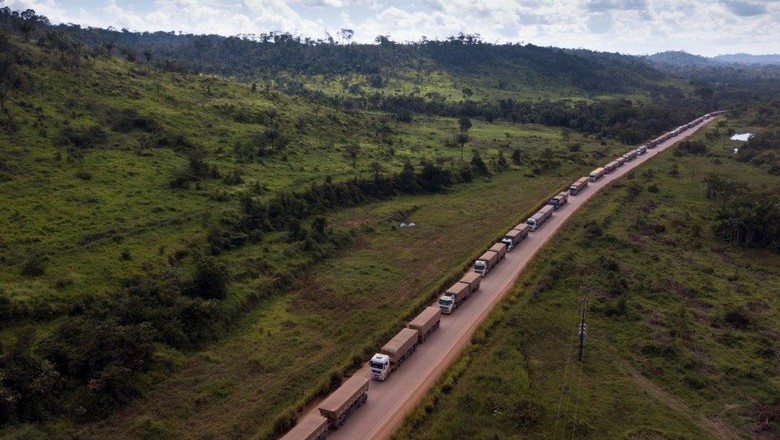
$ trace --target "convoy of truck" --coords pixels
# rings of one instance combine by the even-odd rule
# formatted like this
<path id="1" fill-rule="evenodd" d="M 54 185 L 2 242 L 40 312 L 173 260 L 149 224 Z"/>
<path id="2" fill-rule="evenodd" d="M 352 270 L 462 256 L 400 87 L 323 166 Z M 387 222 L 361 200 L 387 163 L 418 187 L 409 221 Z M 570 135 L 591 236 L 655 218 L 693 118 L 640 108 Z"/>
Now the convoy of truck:
<path id="1" fill-rule="evenodd" d="M 588 176 L 580 178 L 570 186 L 569 191 L 560 193 L 524 223 L 516 226 L 474 262 L 474 271 L 470 271 L 440 296 L 437 307 L 428 307 L 412 320 L 368 361 L 372 379 L 383 381 L 404 362 L 429 335 L 440 327 L 441 315 L 453 313 L 456 308 L 480 288 L 481 279 L 505 256 L 506 252 L 516 248 L 529 232 L 537 229 L 552 216 L 553 211 L 559 209 L 568 202 L 568 196 L 580 193 L 592 182 L 597 181 L 607 173 L 643 154 L 682 132 L 724 112 L 720 111 L 710 113 L 646 143 L 602 167 L 593 170 Z M 344 383 L 318 406 L 319 414 L 312 414 L 303 418 L 282 440 L 324 440 L 328 430 L 340 428 L 348 416 L 367 401 L 369 384 L 369 379 L 355 374 Z"/>

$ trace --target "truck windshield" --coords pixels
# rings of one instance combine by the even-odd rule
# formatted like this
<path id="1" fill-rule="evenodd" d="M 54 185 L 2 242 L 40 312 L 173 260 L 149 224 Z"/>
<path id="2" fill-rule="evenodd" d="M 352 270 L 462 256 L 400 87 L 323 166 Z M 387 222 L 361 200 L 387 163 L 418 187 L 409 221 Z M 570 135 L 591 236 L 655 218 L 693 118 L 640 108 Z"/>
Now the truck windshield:
<path id="1" fill-rule="evenodd" d="M 376 362 L 370 361 L 369 364 L 371 368 L 375 369 L 380 370 L 384 369 L 384 364 Z"/>
<path id="2" fill-rule="evenodd" d="M 452 300 L 448 299 L 440 299 L 439 302 L 440 305 L 444 306 L 448 306 L 452 304 Z"/>
<path id="3" fill-rule="evenodd" d="M 477 268 L 482 268 L 486 265 L 485 264 L 482 260 L 475 262 L 474 265 Z"/>

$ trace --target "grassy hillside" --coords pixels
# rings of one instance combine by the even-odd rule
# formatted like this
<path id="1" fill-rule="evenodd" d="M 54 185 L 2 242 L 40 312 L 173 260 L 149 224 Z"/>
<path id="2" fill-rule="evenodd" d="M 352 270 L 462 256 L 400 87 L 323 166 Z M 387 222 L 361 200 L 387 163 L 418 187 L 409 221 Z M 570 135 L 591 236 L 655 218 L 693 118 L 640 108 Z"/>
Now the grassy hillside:
<path id="1" fill-rule="evenodd" d="M 707 154 L 690 155 L 677 148 L 642 166 L 600 194 L 559 232 L 554 245 L 544 250 L 519 280 L 515 289 L 477 332 L 472 345 L 415 411 L 396 438 L 624 438 L 628 439 L 775 438 L 780 434 L 778 333 L 780 305 L 772 287 L 780 281 L 780 257 L 770 249 L 736 247 L 721 239 L 714 229 L 723 202 L 705 195 L 707 177 L 716 174 L 775 195 L 780 185 L 776 177 L 754 166 L 735 161 L 731 142 L 724 138 L 729 129 L 745 129 L 744 121 L 729 121 L 696 136 L 707 145 Z M 584 298 L 587 326 L 584 362 L 577 362 L 577 332 Z"/>
<path id="2" fill-rule="evenodd" d="M 30 44 L 12 36 L 3 42 L 13 60 L 14 86 L 6 90 L 1 138 L 0 218 L 4 225 L 0 282 L 0 365 L 3 369 L 2 395 L 9 399 L 0 416 L 3 437 L 82 435 L 95 438 L 169 435 L 270 436 L 285 429 L 298 408 L 335 384 L 424 302 L 429 301 L 479 250 L 551 194 L 624 145 L 564 130 L 529 124 L 472 120 L 461 165 L 461 146 L 453 141 L 461 123 L 454 118 L 416 115 L 407 123 L 382 113 L 333 108 L 281 93 L 204 75 L 166 72 L 111 56 L 84 57 L 77 64 L 45 43 Z M 314 184 L 356 198 L 292 215 L 293 194 L 307 195 Z M 375 182 L 421 184 L 404 197 L 390 198 L 360 193 Z M 427 190 L 424 169 L 448 182 Z M 401 219 L 415 220 L 418 229 L 397 229 Z M 269 215 L 252 225 L 257 209 Z M 476 151 L 485 165 L 470 165 Z M 274 206 L 287 217 L 269 216 Z M 343 309 L 356 311 L 345 320 Z"/>

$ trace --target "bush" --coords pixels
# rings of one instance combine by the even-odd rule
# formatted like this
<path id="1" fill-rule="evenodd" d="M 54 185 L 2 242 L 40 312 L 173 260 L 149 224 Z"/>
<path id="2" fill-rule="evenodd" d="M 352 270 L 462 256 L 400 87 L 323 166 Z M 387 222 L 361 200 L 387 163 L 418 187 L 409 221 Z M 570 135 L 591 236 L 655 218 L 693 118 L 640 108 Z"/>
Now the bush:
<path id="1" fill-rule="evenodd" d="M 45 272 L 46 266 L 48 262 L 48 257 L 44 255 L 34 254 L 29 257 L 26 262 L 22 265 L 21 272 L 22 276 L 34 277 L 42 276 Z"/>
<path id="2" fill-rule="evenodd" d="M 227 288 L 229 281 L 229 276 L 226 265 L 212 257 L 201 257 L 197 264 L 195 273 L 193 279 L 192 287 L 189 292 L 191 296 L 195 296 L 206 299 L 216 299 L 220 300 L 225 298 L 227 294 Z"/>

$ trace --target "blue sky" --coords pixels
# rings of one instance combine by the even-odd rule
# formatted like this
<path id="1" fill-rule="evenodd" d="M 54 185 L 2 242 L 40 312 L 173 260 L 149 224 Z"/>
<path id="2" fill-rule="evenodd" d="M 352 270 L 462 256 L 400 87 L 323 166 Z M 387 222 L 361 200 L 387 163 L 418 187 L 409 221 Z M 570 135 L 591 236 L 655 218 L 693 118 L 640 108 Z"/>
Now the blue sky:
<path id="1" fill-rule="evenodd" d="M 424 0 L 406 1 L 380 0 L 0 0 L 1 4 L 20 10 L 30 8 L 58 23 L 76 23 L 85 26 L 124 28 L 135 31 L 182 31 L 188 33 L 213 33 L 225 35 L 250 34 L 283 31 L 313 38 L 326 38 L 327 33 L 336 38 L 341 28 L 354 30 L 354 42 L 372 42 L 377 35 L 386 35 L 395 41 L 418 41 L 422 37 L 442 39 L 460 32 L 480 34 L 483 40 L 491 42 L 520 42 L 540 45 L 637 54 L 645 54 L 668 50 L 682 50 L 707 56 L 740 52 L 759 54 L 780 52 L 780 0 L 567 0 Z"/>

